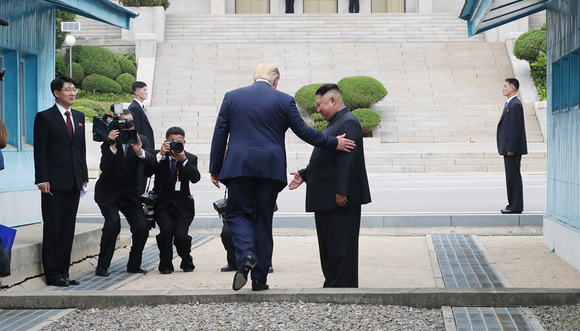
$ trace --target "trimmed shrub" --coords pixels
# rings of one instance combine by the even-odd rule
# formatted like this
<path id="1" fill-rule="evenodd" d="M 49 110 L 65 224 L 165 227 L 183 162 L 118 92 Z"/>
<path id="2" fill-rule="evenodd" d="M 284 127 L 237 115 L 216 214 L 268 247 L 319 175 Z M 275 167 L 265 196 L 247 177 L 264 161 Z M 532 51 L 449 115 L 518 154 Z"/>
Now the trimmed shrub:
<path id="1" fill-rule="evenodd" d="M 313 113 L 312 112 L 311 118 L 315 123 L 321 121 L 323 121 L 323 118 L 321 114 L 317 112 Z"/>
<path id="2" fill-rule="evenodd" d="M 514 45 L 514 55 L 516 58 L 530 62 L 535 62 L 540 53 L 546 53 L 546 30 L 541 30 L 533 29 L 521 35 L 516 41 Z"/>
<path id="3" fill-rule="evenodd" d="M 73 108 L 80 107 L 84 107 L 89 108 L 95 111 L 98 115 L 98 116 L 102 116 L 108 112 L 103 108 L 99 102 L 93 100 L 87 99 L 76 99 Z"/>
<path id="4" fill-rule="evenodd" d="M 537 57 L 536 61 L 530 63 L 530 67 L 531 69 L 530 73 L 532 77 L 538 93 L 540 100 L 544 101 L 547 100 L 546 83 L 546 53 L 542 53 Z"/>
<path id="5" fill-rule="evenodd" d="M 326 83 L 314 83 L 316 84 L 311 84 L 304 86 L 297 91 L 295 95 L 295 99 L 297 106 L 309 113 L 316 113 L 316 98 L 315 94 L 317 89 Z"/>
<path id="6" fill-rule="evenodd" d="M 123 92 L 125 93 L 129 93 L 133 92 L 131 87 L 132 85 L 135 81 L 136 80 L 134 76 L 128 73 L 123 73 L 117 77 L 116 82 L 120 85 Z"/>
<path id="7" fill-rule="evenodd" d="M 73 62 L 72 67 L 72 77 L 71 77 L 75 82 L 76 87 L 78 88 L 82 88 L 81 82 L 82 82 L 85 77 L 84 71 L 83 67 L 79 64 Z M 70 69 L 67 65 L 66 70 L 66 74 L 64 75 L 69 76 L 70 74 Z"/>
<path id="8" fill-rule="evenodd" d="M 120 92 L 114 93 L 103 93 L 95 92 L 84 90 L 80 90 L 77 96 L 78 98 L 89 99 L 101 102 L 120 103 L 118 102 L 125 103 L 130 103 L 134 98 L 134 94 L 118 93 Z"/>
<path id="9" fill-rule="evenodd" d="M 93 92 L 110 93 L 118 93 L 122 92 L 121 86 L 115 81 L 107 77 L 97 74 L 93 74 L 86 77 L 83 81 L 83 89 L 87 91 Z"/>
<path id="10" fill-rule="evenodd" d="M 316 112 L 311 114 L 311 118 L 313 122 L 311 126 L 312 127 L 317 130 L 319 131 L 323 131 L 326 127 L 328 124 L 328 122 L 324 120 L 323 119 L 322 115 L 319 113 Z"/>
<path id="11" fill-rule="evenodd" d="M 116 54 L 121 70 L 121 74 L 127 73 L 133 75 L 131 76 L 136 76 L 136 74 L 137 70 L 135 64 L 133 59 L 133 61 L 123 54 Z"/>
<path id="12" fill-rule="evenodd" d="M 117 57 L 110 50 L 97 46 L 83 47 L 79 54 L 79 63 L 84 67 L 85 75 L 89 76 L 95 74 L 101 75 L 115 80 L 121 73 L 121 68 Z"/>
<path id="13" fill-rule="evenodd" d="M 376 111 L 372 109 L 364 108 L 355 109 L 352 113 L 357 117 L 361 125 L 363 133 L 363 136 L 372 136 L 372 131 L 379 127 L 381 119 L 380 115 Z"/>
<path id="14" fill-rule="evenodd" d="M 170 4 L 169 0 L 121 0 L 122 5 L 125 6 L 133 7 L 137 7 L 144 6 L 142 7 L 151 6 L 163 6 L 166 11 Z"/>
<path id="15" fill-rule="evenodd" d="M 371 105 L 383 99 L 387 95 L 387 91 L 381 82 L 371 77 L 365 76 L 353 76 L 351 77 L 346 77 L 340 80 L 337 84 L 341 91 L 345 105 L 350 109 L 367 108 Z"/>
<path id="16" fill-rule="evenodd" d="M 74 107 L 73 105 L 73 107 L 74 109 L 82 112 L 85 116 L 85 121 L 88 122 L 93 122 L 93 118 L 94 116 L 98 116 L 96 112 L 92 109 L 87 107 L 81 106 L 76 106 L 76 102 Z"/>
<path id="17" fill-rule="evenodd" d="M 65 65 L 64 60 L 64 55 L 56 55 L 55 60 L 55 78 L 64 75 L 69 75 L 68 69 Z"/>

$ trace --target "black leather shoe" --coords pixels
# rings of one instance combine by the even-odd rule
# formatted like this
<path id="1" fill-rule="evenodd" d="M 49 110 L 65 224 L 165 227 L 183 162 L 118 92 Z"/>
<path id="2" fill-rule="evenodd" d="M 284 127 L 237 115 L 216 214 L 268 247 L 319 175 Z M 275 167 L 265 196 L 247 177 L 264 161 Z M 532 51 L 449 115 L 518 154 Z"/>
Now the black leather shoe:
<path id="1" fill-rule="evenodd" d="M 247 282 L 248 275 L 249 271 L 255 267 L 257 263 L 256 257 L 252 255 L 248 255 L 242 260 L 234 277 L 232 288 L 236 291 L 242 288 Z"/>
<path id="2" fill-rule="evenodd" d="M 103 277 L 108 277 L 110 274 L 106 268 L 101 267 L 97 267 L 95 271 L 95 275 Z"/>
<path id="3" fill-rule="evenodd" d="M 170 274 L 173 272 L 170 270 L 160 270 L 159 272 L 162 274 Z"/>
<path id="4" fill-rule="evenodd" d="M 68 278 L 65 278 L 65 282 L 66 280 L 69 285 L 80 285 L 80 282 L 77 280 L 72 279 Z"/>
<path id="5" fill-rule="evenodd" d="M 507 209 L 502 209 L 501 212 L 503 214 L 520 214 L 523 212 L 519 211 L 515 211 Z"/>
<path id="6" fill-rule="evenodd" d="M 225 266 L 220 269 L 221 272 L 225 272 L 236 271 L 236 268 L 228 265 Z"/>
<path id="7" fill-rule="evenodd" d="M 127 268 L 127 272 L 130 273 L 134 273 L 132 274 L 138 273 L 147 274 L 147 270 L 141 268 L 135 269 L 133 269 Z"/>
<path id="8" fill-rule="evenodd" d="M 47 285 L 52 286 L 66 287 L 70 285 L 69 284 L 64 278 L 60 278 L 52 281 L 47 281 Z"/>
<path id="9" fill-rule="evenodd" d="M 185 268 L 181 269 L 185 272 L 193 272 L 194 268 L 195 270 L 195 265 L 194 267 Z"/>
<path id="10" fill-rule="evenodd" d="M 252 283 L 252 291 L 260 291 L 267 290 L 269 289 L 269 285 L 264 283 L 258 282 L 257 280 L 253 280 Z"/>

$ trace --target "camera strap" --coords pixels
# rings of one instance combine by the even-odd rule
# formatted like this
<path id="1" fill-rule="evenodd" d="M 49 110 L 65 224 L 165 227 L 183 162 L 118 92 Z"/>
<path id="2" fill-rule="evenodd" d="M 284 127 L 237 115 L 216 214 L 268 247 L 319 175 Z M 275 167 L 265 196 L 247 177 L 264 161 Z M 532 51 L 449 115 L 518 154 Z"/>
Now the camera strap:
<path id="1" fill-rule="evenodd" d="M 146 189 L 147 194 L 148 193 L 150 192 L 149 189 L 152 177 L 148 177 L 148 181 Z"/>

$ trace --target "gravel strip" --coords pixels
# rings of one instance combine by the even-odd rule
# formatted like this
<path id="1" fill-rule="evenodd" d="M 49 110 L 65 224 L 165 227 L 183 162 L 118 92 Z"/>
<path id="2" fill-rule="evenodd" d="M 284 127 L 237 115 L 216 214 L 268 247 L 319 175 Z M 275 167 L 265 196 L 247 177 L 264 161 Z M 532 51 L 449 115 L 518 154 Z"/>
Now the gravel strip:
<path id="1" fill-rule="evenodd" d="M 54 322 L 42 330 L 199 330 L 237 330 L 241 329 L 256 330 L 357 330 L 445 330 L 441 309 L 422 309 L 398 306 L 317 304 L 299 302 L 265 303 L 232 303 L 210 304 L 168 305 L 152 307 L 128 307 L 109 309 L 78 310 Z"/>
<path id="2" fill-rule="evenodd" d="M 547 330 L 580 330 L 580 304 L 576 305 L 556 306 L 549 306 L 531 307 L 530 309 L 542 325 Z"/>

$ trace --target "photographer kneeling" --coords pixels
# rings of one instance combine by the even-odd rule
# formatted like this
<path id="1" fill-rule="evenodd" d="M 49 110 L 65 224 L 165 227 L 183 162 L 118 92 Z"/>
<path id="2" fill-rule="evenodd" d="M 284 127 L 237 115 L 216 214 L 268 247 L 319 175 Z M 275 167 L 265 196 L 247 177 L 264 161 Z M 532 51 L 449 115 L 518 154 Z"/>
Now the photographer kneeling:
<path id="1" fill-rule="evenodd" d="M 105 277 L 110 275 L 108 271 L 114 252 L 116 239 L 121 230 L 119 211 L 125 216 L 131 228 L 132 238 L 132 245 L 127 265 L 127 273 L 146 273 L 147 271 L 141 268 L 142 258 L 142 253 L 148 237 L 149 229 L 140 199 L 138 187 L 138 171 L 140 163 L 152 164 L 156 161 L 147 138 L 134 130 L 132 113 L 125 109 L 118 118 L 114 117 L 110 122 L 100 121 L 111 128 L 107 137 L 95 137 L 94 140 L 104 141 L 101 147 L 102 156 L 100 164 L 101 174 L 95 186 L 95 199 L 105 219 L 101 237 L 99 257 L 95 275 Z"/>
<path id="2" fill-rule="evenodd" d="M 172 244 L 176 246 L 176 251 L 182 260 L 180 266 L 185 272 L 191 272 L 195 268 L 191 254 L 191 237 L 187 233 L 195 215 L 194 200 L 189 188 L 189 182 L 194 183 L 200 181 L 200 174 L 197 167 L 197 156 L 184 151 L 185 133 L 181 127 L 170 127 L 166 133 L 166 141 L 162 144 L 161 149 L 155 151 L 157 162 L 152 166 L 146 166 L 145 171 L 146 177 L 155 174 L 154 193 L 159 196 L 155 199 L 154 210 L 154 219 L 159 226 L 160 232 L 156 237 L 160 255 L 159 271 L 163 274 L 171 274 L 174 270 L 172 261 L 173 257 Z"/>

